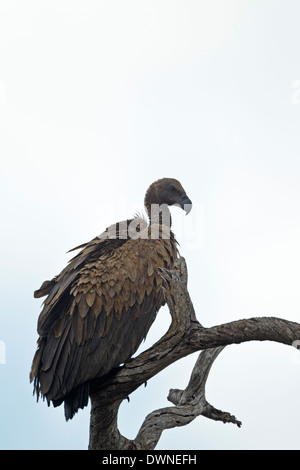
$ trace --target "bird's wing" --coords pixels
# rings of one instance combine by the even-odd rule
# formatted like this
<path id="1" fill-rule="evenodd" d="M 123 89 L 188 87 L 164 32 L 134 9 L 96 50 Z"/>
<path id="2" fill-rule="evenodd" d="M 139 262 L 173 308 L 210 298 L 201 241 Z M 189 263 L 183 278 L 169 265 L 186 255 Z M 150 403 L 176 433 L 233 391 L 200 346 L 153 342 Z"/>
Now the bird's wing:
<path id="1" fill-rule="evenodd" d="M 128 227 L 133 219 L 129 219 L 110 226 L 102 233 L 90 241 L 68 251 L 70 252 L 82 248 L 78 254 L 69 261 L 68 265 L 64 268 L 60 274 L 51 280 L 44 281 L 40 288 L 34 292 L 34 297 L 38 298 L 48 295 L 45 300 L 43 309 L 39 317 L 38 326 L 38 332 L 41 336 L 46 335 L 57 315 L 59 315 L 63 297 L 65 296 L 67 301 L 70 288 L 77 278 L 83 266 L 87 263 L 97 259 L 103 255 L 109 253 L 122 245 L 127 241 L 128 237 L 124 236 L 120 231 L 119 227 Z"/>
<path id="2" fill-rule="evenodd" d="M 113 368 L 128 360 L 136 350 L 148 331 L 160 307 L 164 302 L 163 292 L 161 288 L 161 279 L 158 273 L 158 267 L 171 267 L 177 252 L 173 240 L 156 240 L 130 239 L 123 240 L 106 240 L 106 248 L 96 255 L 96 248 L 90 252 L 92 245 L 87 244 L 82 251 L 57 278 L 57 282 L 49 294 L 39 320 L 40 346 L 33 363 L 31 378 L 35 377 L 38 389 L 48 400 L 59 399 L 81 384 L 107 373 Z"/>

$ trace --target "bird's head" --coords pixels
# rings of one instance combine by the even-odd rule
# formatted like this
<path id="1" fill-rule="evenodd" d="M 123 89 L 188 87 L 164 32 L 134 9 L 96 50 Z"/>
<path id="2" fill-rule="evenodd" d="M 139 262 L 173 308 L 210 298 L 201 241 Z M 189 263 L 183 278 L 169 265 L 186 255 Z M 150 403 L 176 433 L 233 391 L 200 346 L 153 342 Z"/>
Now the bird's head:
<path id="1" fill-rule="evenodd" d="M 157 204 L 161 207 L 164 203 L 169 206 L 178 206 L 184 210 L 187 214 L 191 211 L 192 203 L 181 184 L 178 180 L 171 178 L 163 178 L 158 180 L 151 184 L 146 193 L 145 200 L 145 206 L 150 217 L 150 213 L 152 204 Z"/>

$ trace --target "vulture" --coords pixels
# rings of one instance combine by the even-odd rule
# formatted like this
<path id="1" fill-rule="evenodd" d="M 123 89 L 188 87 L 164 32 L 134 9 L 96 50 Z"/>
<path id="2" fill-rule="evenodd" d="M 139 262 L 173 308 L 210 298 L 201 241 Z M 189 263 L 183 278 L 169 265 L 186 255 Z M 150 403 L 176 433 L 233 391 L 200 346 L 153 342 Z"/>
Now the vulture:
<path id="1" fill-rule="evenodd" d="M 179 181 L 172 178 L 162 178 L 151 184 L 146 193 L 144 202 L 149 220 L 137 215 L 132 219 L 119 222 L 110 226 L 100 235 L 88 242 L 73 249 L 80 251 L 54 279 L 45 281 L 40 288 L 34 292 L 34 298 L 45 297 L 38 320 L 37 330 L 39 335 L 37 350 L 33 359 L 30 377 L 37 399 L 41 396 L 56 407 L 64 403 L 66 420 L 71 419 L 77 411 L 88 404 L 90 383 L 129 361 L 147 334 L 161 306 L 165 304 L 160 268 L 172 269 L 178 256 L 177 242 L 171 229 L 171 219 L 169 206 L 177 205 L 188 213 L 193 205 Z"/>

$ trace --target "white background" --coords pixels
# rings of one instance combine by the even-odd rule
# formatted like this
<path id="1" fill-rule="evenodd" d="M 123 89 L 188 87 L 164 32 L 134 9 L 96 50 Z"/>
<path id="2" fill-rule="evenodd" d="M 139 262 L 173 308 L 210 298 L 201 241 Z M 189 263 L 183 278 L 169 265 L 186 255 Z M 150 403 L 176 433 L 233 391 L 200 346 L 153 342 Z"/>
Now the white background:
<path id="1" fill-rule="evenodd" d="M 101 233 L 109 224 L 133 215 L 136 210 L 142 210 L 144 194 L 150 183 L 164 176 L 179 178 L 195 207 L 185 221 L 183 212 L 174 209 L 174 231 L 180 235 L 181 252 L 188 262 L 190 293 L 200 322 L 206 327 L 250 316 L 273 315 L 296 321 L 300 321 L 300 186 L 300 57 L 299 2 L 295 0 L 114 0 L 110 1 L 30 0 L 0 0 L 0 63 L 1 259 L 0 339 L 5 345 L 5 363 L 0 357 L 0 448 L 5 449 L 86 449 L 88 442 L 89 408 L 79 412 L 71 422 L 65 423 L 62 407 L 49 409 L 43 401 L 36 404 L 28 378 L 37 338 L 36 324 L 41 302 L 33 299 L 32 293 L 45 280 L 59 273 L 70 257 L 65 251 Z M 233 414 L 244 423 L 241 428 L 199 418 L 188 426 L 164 432 L 157 449 L 300 449 L 300 361 L 296 349 L 278 344 L 255 342 L 226 348 L 214 363 L 207 385 L 207 399 L 216 407 Z M 147 412 L 169 404 L 166 399 L 169 388 L 185 388 L 197 354 L 171 366 L 138 390 L 121 407 L 119 422 L 121 432 L 133 439 Z M 162 336 L 169 323 L 168 309 L 162 308 L 143 348 Z"/>

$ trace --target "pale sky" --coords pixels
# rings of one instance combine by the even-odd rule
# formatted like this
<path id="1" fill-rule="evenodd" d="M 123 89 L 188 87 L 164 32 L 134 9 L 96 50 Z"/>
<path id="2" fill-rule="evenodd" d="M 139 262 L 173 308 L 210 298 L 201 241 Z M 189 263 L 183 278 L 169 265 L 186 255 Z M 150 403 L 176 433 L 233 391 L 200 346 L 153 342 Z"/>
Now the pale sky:
<path id="1" fill-rule="evenodd" d="M 0 132 L 2 241 L 1 245 L 0 354 L 0 449 L 86 449 L 88 444 L 89 409 L 79 412 L 71 422 L 65 423 L 62 406 L 55 409 L 35 400 L 28 378 L 37 338 L 36 325 L 41 303 L 33 298 L 33 292 L 45 280 L 59 273 L 71 257 L 65 252 L 102 232 L 108 225 L 142 210 L 145 191 L 154 180 L 165 176 L 179 179 L 194 203 L 193 211 L 185 220 L 181 211 L 174 209 L 173 228 L 181 242 L 181 254 L 188 260 L 189 290 L 199 320 L 205 327 L 253 316 L 276 316 L 300 322 L 300 132 L 300 83 L 299 26 L 300 6 L 298 0 L 122 0 L 105 1 L 43 0 L 2 0 L 0 4 Z M 240 429 L 200 417 L 188 426 L 163 432 L 158 449 L 299 449 L 300 389 L 300 356 L 294 348 L 276 344 L 253 342 L 226 348 L 216 360 L 207 382 L 207 398 L 215 407 L 233 414 L 244 423 Z M 119 418 L 120 431 L 133 439 L 146 414 L 158 408 L 171 405 L 166 399 L 169 388 L 185 388 L 197 354 L 173 364 L 131 395 L 130 403 L 123 402 Z M 168 309 L 162 308 L 143 348 L 162 336 L 169 323 Z"/>

